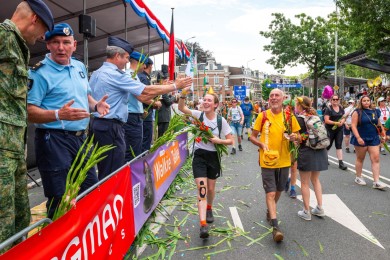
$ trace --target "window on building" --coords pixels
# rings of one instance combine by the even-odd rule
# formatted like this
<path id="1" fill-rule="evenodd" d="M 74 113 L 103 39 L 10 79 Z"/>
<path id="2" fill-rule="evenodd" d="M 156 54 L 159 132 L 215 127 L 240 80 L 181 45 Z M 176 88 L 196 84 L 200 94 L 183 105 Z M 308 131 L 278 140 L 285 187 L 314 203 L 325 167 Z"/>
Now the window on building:
<path id="1" fill-rule="evenodd" d="M 215 75 L 214 78 L 214 84 L 219 84 L 219 79 L 218 75 Z"/>
<path id="2" fill-rule="evenodd" d="M 229 79 L 228 78 L 224 78 L 224 85 L 227 86 L 229 85 Z"/>

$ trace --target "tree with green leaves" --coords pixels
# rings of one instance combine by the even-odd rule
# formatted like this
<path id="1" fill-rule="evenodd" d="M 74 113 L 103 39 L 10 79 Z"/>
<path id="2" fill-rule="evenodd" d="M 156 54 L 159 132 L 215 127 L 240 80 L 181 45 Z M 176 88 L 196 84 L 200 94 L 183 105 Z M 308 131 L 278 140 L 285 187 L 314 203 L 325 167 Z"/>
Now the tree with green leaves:
<path id="1" fill-rule="evenodd" d="M 190 52 L 192 51 L 197 54 L 197 62 L 200 63 L 206 63 L 207 59 L 208 58 L 212 57 L 212 52 L 208 50 L 204 50 L 199 44 L 200 43 L 194 42 L 192 43 L 187 41 L 186 46 Z M 180 59 L 177 55 L 176 58 L 176 63 L 177 65 L 186 63 L 188 62 L 183 59 L 185 58 Z"/>
<path id="2" fill-rule="evenodd" d="M 336 19 L 331 18 L 327 20 L 321 17 L 313 18 L 305 14 L 301 14 L 294 16 L 299 20 L 299 24 L 295 24 L 281 13 L 273 13 L 274 18 L 269 27 L 269 31 L 261 31 L 260 34 L 266 38 L 271 39 L 271 43 L 264 46 L 264 50 L 271 52 L 272 56 L 267 62 L 272 65 L 282 74 L 285 66 L 295 66 L 299 64 L 305 64 L 309 69 L 310 74 L 314 81 L 314 89 L 313 93 L 317 93 L 318 88 L 317 84 L 319 78 L 330 74 L 324 67 L 334 64 L 334 56 L 335 52 L 334 43 L 334 31 L 336 27 Z M 345 53 L 343 46 L 347 46 L 342 44 L 339 48 L 339 53 Z M 317 106 L 317 97 L 315 94 L 314 99 L 314 106 Z M 338 42 L 343 42 L 342 37 Z"/>
<path id="3" fill-rule="evenodd" d="M 389 36 L 390 38 L 390 4 L 389 0 L 335 0 L 339 8 L 340 6 L 340 26 L 346 27 L 345 31 L 348 31 L 350 40 L 355 42 L 356 50 L 363 49 L 371 56 L 381 58 L 378 54 L 382 51 L 390 51 Z"/>

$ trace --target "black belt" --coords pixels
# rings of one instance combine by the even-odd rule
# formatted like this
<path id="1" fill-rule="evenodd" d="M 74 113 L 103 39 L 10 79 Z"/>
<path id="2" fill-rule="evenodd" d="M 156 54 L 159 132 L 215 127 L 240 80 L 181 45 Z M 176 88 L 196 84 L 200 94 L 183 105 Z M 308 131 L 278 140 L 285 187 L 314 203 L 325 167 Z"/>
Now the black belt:
<path id="1" fill-rule="evenodd" d="M 119 120 L 120 119 L 103 118 L 96 117 L 92 120 L 101 120 L 110 122 L 118 124 L 120 124 L 122 127 L 125 123 Z"/>
<path id="2" fill-rule="evenodd" d="M 37 128 L 36 130 L 39 132 L 54 132 L 61 133 L 66 135 L 83 136 L 85 134 L 85 130 L 73 131 L 58 129 L 47 129 Z"/>

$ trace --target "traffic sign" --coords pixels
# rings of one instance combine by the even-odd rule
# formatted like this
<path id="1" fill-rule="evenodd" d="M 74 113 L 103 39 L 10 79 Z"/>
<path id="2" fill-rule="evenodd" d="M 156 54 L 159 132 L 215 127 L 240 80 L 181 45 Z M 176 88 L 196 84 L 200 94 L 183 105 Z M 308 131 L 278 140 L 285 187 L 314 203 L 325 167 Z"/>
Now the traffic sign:
<path id="1" fill-rule="evenodd" d="M 266 87 L 269 88 L 300 88 L 302 87 L 301 83 L 287 84 L 279 84 L 273 83 L 270 83 L 266 84 Z"/>

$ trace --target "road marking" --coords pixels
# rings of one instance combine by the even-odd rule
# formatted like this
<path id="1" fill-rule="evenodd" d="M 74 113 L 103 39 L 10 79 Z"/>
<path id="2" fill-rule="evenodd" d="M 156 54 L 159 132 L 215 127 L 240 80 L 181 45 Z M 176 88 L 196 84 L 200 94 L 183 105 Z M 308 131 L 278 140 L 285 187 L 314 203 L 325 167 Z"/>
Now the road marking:
<path id="1" fill-rule="evenodd" d="M 363 172 L 365 172 L 371 175 L 367 175 L 363 173 L 362 172 L 362 177 L 363 176 L 373 181 L 374 180 L 372 176 L 372 172 L 364 169 L 361 171 Z M 385 180 L 390 182 L 390 179 L 387 178 L 382 176 L 379 176 L 379 179 Z M 348 171 L 349 170 L 355 174 L 356 174 L 356 170 L 353 168 L 348 167 Z M 354 165 L 344 161 L 344 164 L 348 165 L 352 167 L 354 167 Z M 331 162 L 337 165 L 338 163 L 337 161 L 329 160 L 329 162 Z M 387 184 L 382 182 L 386 187 L 390 188 L 390 185 Z M 332 159 L 337 160 L 337 158 L 327 155 Z"/>
<path id="2" fill-rule="evenodd" d="M 235 207 L 229 207 L 230 212 L 232 216 L 233 222 L 236 228 L 240 228 L 243 232 L 244 230 L 242 223 L 238 214 L 237 208 Z"/>
<path id="3" fill-rule="evenodd" d="M 323 207 L 327 216 L 342 225 L 354 232 L 383 249 L 385 249 L 380 243 L 364 225 L 354 214 L 342 201 L 336 194 L 323 194 Z M 310 201 L 309 205 L 313 208 L 317 207 L 317 203 L 314 191 L 310 188 Z M 297 179 L 296 184 L 297 186 L 301 187 L 301 182 Z M 302 196 L 298 194 L 297 199 L 303 202 Z"/>

